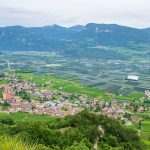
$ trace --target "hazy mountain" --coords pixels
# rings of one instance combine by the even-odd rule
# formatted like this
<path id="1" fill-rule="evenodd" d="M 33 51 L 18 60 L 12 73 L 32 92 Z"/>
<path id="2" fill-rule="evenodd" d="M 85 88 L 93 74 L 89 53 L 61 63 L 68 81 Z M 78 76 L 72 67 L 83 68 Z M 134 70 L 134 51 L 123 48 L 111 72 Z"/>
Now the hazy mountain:
<path id="1" fill-rule="evenodd" d="M 150 28 L 143 29 L 139 29 L 128 27 L 122 26 L 115 24 L 97 24 L 91 23 L 84 26 L 79 25 L 68 28 L 56 25 L 40 27 L 28 27 L 18 26 L 0 27 L 0 50 L 48 50 L 60 52 L 63 54 L 67 55 L 80 57 L 81 56 L 92 57 L 105 58 L 105 56 L 109 58 L 126 58 L 124 54 L 114 50 L 114 48 L 120 48 L 146 52 L 143 54 L 147 56 L 147 52 L 150 46 Z M 94 50 L 96 54 L 93 54 L 93 50 Z"/>
<path id="2" fill-rule="evenodd" d="M 82 30 L 79 34 L 78 32 L 78 36 L 92 38 L 98 42 L 99 43 L 106 46 L 106 45 L 117 46 L 126 46 L 132 44 L 137 44 L 141 43 L 144 44 L 148 44 L 150 41 L 150 36 L 149 32 L 144 32 L 147 30 L 141 30 L 139 29 L 122 26 L 121 26 L 114 24 L 97 24 L 91 23 L 87 25 L 86 25 L 84 30 Z"/>
<path id="3" fill-rule="evenodd" d="M 81 25 L 75 25 L 77 26 L 73 26 L 69 28 L 69 29 L 77 32 L 82 31 L 85 27 Z"/>

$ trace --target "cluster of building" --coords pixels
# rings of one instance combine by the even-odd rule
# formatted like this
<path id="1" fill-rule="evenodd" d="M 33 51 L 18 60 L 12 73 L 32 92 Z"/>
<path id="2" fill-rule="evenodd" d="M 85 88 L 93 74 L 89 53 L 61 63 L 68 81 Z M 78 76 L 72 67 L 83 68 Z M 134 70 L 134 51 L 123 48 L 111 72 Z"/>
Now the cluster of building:
<path id="1" fill-rule="evenodd" d="M 111 102 L 108 107 L 104 107 L 101 112 L 101 114 L 108 116 L 110 118 L 123 121 L 125 124 L 126 125 L 132 125 L 133 122 L 137 122 L 142 120 L 142 118 L 137 116 L 138 115 L 134 115 L 135 112 L 134 111 L 135 108 L 129 103 L 119 103 L 115 101 L 111 101 Z M 139 107 L 139 110 L 136 111 L 141 112 L 141 107 Z M 142 106 L 142 111 L 144 111 L 144 109 Z"/>
<path id="2" fill-rule="evenodd" d="M 25 112 L 37 114 L 43 114 L 50 115 L 61 116 L 72 115 L 81 111 L 81 109 L 69 101 L 69 94 L 56 91 L 42 90 L 38 89 L 35 83 L 31 83 L 24 81 L 20 82 L 16 81 L 14 81 L 9 84 L 10 85 L 0 85 L 0 89 L 1 87 L 3 90 L 3 98 L 0 103 L 4 103 L 7 102 L 10 106 L 8 110 L 7 111 L 11 113 L 18 112 Z M 20 93 L 22 92 L 30 96 L 27 99 L 20 96 Z"/>
<path id="3" fill-rule="evenodd" d="M 38 88 L 38 87 L 35 83 L 24 81 L 22 81 L 16 78 L 15 78 L 8 84 L 0 84 L 0 89 L 2 89 L 3 98 L 1 99 L 0 103 L 2 104 L 6 102 L 11 106 L 6 110 L 8 113 L 21 112 L 27 112 L 33 114 L 42 114 L 56 116 L 62 116 L 73 115 L 85 109 L 99 113 L 107 116 L 110 118 L 114 119 L 118 119 L 124 121 L 126 125 L 131 125 L 133 121 L 139 121 L 142 119 L 139 117 L 132 114 L 134 114 L 135 110 L 135 107 L 130 103 L 120 103 L 117 101 L 113 100 L 109 102 L 106 102 L 102 100 L 98 99 L 91 99 L 84 95 L 75 95 L 56 90 L 45 90 Z M 136 111 L 141 112 L 143 112 L 150 109 L 148 106 L 138 106 L 137 108 L 136 106 Z M 126 114 L 130 115 L 134 115 L 132 116 L 134 117 L 127 117 Z M 23 96 L 28 94 L 28 97 Z"/>

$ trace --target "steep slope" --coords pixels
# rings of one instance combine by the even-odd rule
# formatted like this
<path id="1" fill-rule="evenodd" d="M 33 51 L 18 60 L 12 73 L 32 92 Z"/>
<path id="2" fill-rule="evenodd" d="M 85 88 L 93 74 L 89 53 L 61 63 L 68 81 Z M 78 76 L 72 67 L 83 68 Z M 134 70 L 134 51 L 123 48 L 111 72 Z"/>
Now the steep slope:
<path id="1" fill-rule="evenodd" d="M 86 111 L 84 111 L 72 116 L 68 116 L 64 118 L 58 118 L 54 121 L 42 122 L 25 122 L 27 121 L 14 122 L 13 126 L 8 123 L 0 123 L 0 133 L 4 133 L 8 135 L 13 138 L 12 143 L 8 141 L 11 147 L 11 143 L 15 146 L 18 144 L 16 140 L 14 143 L 15 137 L 18 137 L 21 141 L 25 141 L 28 143 L 32 142 L 37 144 L 32 147 L 35 147 L 40 149 L 39 146 L 45 146 L 45 149 L 56 150 L 56 149 L 67 150 L 83 149 L 84 150 L 93 150 L 93 147 L 96 147 L 98 149 L 116 149 L 127 150 L 129 149 L 148 150 L 146 146 L 142 142 L 140 138 L 135 130 L 126 128 L 116 121 L 108 118 L 104 116 L 93 114 L 95 113 L 90 113 Z M 0 146 L 4 143 L 6 147 L 6 141 L 0 138 Z M 21 146 L 23 146 L 23 150 L 25 145 L 21 142 Z M 7 141 L 7 137 L 6 140 Z"/>

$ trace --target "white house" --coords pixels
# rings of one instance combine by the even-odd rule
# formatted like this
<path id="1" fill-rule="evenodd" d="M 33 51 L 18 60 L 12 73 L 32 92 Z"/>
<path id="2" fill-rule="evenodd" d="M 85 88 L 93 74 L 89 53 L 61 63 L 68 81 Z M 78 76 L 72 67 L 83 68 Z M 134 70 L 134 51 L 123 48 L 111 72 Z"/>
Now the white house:
<path id="1" fill-rule="evenodd" d="M 132 75 L 128 75 L 126 78 L 126 80 L 130 80 L 137 81 L 139 80 L 139 76 Z"/>

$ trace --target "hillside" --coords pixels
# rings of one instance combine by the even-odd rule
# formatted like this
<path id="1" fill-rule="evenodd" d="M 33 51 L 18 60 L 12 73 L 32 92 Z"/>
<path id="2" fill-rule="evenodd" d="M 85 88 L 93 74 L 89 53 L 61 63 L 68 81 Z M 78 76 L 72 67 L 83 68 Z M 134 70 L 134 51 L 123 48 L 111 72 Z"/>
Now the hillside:
<path id="1" fill-rule="evenodd" d="M 0 27 L 0 51 L 9 50 L 13 51 L 18 50 L 27 50 L 52 51 L 60 53 L 64 55 L 76 57 L 102 58 L 103 59 L 128 59 L 129 55 L 125 54 L 129 51 L 135 55 L 139 56 L 141 52 L 144 58 L 150 56 L 149 50 L 150 36 L 149 28 L 143 29 L 139 29 L 122 26 L 114 24 L 97 24 L 91 23 L 84 26 L 79 25 L 68 28 L 62 27 L 57 25 L 40 27 L 26 27 L 18 26 Z M 96 52 L 93 54 L 93 50 Z"/>
<path id="2" fill-rule="evenodd" d="M 99 150 L 102 149 L 123 149 L 121 150 L 133 149 L 146 150 L 147 148 L 142 143 L 136 131 L 132 130 L 133 129 L 128 129 L 122 126 L 116 121 L 112 120 L 100 115 L 97 115 L 84 111 L 74 116 L 68 116 L 64 118 L 59 118 L 55 121 L 39 122 L 34 121 L 30 122 L 22 121 L 17 122 L 14 120 L 7 118 L 0 121 L 0 132 L 1 136 L 5 136 L 7 138 L 0 139 L 0 148 L 6 146 L 6 142 L 5 139 L 11 141 L 14 145 L 18 144 L 24 148 L 21 149 L 25 149 L 25 145 L 30 149 L 34 149 L 34 147 L 40 148 L 44 150 L 75 150 L 73 149 L 82 150 L 91 150 L 94 148 Z M 17 137 L 17 139 L 11 140 L 10 137 Z M 24 145 L 21 141 L 23 141 L 27 144 Z M 33 148 L 30 148 L 29 144 L 31 144 Z M 36 142 L 36 145 L 32 144 Z"/>

